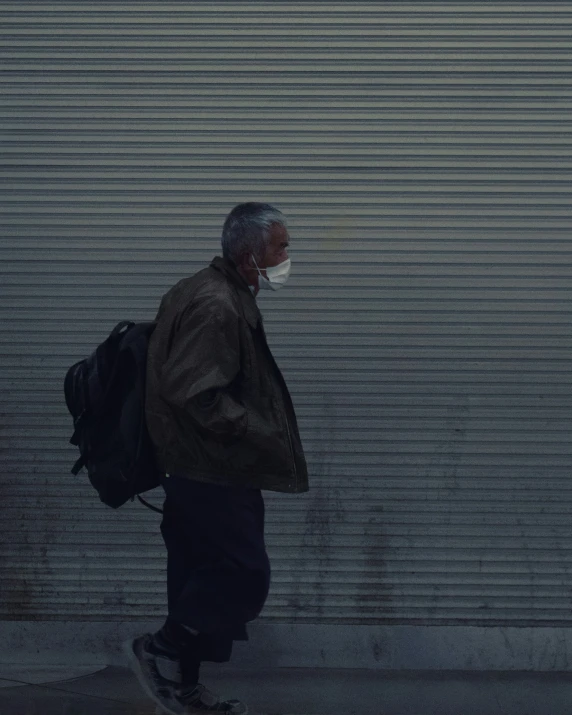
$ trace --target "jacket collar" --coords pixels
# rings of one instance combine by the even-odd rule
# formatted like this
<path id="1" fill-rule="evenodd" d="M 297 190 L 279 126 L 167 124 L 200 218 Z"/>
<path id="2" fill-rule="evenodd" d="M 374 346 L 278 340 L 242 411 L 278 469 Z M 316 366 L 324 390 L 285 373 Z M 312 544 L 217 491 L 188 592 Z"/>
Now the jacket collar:
<path id="1" fill-rule="evenodd" d="M 248 323 L 255 329 L 261 319 L 261 314 L 254 297 L 245 279 L 241 276 L 233 262 L 217 255 L 211 262 L 210 266 L 222 273 L 237 289 L 237 293 L 242 305 L 244 315 Z"/>

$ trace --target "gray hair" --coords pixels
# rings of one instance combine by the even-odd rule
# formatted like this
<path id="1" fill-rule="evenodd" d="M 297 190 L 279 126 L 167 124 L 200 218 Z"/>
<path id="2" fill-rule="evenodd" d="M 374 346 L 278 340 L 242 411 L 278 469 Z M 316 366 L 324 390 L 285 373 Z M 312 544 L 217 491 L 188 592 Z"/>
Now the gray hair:
<path id="1" fill-rule="evenodd" d="M 273 224 L 280 224 L 286 227 L 285 218 L 281 212 L 269 204 L 250 202 L 237 205 L 226 218 L 223 228 L 221 241 L 223 257 L 238 263 L 242 254 L 249 252 L 253 253 L 257 261 L 262 260 L 270 241 L 270 230 Z"/>

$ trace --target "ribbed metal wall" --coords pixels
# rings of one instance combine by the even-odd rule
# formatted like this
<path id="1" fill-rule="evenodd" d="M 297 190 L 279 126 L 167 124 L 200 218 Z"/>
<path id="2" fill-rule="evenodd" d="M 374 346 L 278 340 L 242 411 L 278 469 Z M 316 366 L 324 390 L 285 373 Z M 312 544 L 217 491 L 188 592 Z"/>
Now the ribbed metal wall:
<path id="1" fill-rule="evenodd" d="M 165 612 L 164 556 L 158 516 L 135 504 L 116 512 L 100 505 L 85 476 L 68 473 L 75 456 L 62 388 L 66 367 L 90 352 L 120 319 L 152 319 L 164 292 L 180 278 L 201 269 L 219 250 L 218 238 L 225 215 L 238 201 L 261 200 L 277 204 L 291 221 L 293 277 L 284 292 L 259 296 L 271 345 L 292 391 L 311 472 L 311 492 L 301 496 L 265 493 L 273 584 L 263 619 L 294 622 L 468 624 L 552 624 L 572 621 L 571 348 L 572 3 L 568 2 L 252 3 L 216 2 L 1 3 L 2 125 L 1 481 L 0 619 L 125 619 L 158 616 Z"/>

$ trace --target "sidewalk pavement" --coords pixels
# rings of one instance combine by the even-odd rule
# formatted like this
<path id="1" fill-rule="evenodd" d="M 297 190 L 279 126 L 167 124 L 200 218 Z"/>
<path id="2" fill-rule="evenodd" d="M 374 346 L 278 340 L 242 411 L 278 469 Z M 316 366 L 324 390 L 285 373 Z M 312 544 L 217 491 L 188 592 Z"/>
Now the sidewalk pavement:
<path id="1" fill-rule="evenodd" d="M 485 672 L 477 671 L 382 671 L 351 669 L 320 669 L 284 668 L 253 671 L 233 668 L 231 664 L 204 664 L 200 681 L 222 697 L 240 699 L 248 704 L 250 715 L 572 715 L 572 673 Z M 145 696 L 135 678 L 127 668 L 99 665 L 87 667 L 0 665 L 0 715 L 155 715 L 157 709 Z"/>

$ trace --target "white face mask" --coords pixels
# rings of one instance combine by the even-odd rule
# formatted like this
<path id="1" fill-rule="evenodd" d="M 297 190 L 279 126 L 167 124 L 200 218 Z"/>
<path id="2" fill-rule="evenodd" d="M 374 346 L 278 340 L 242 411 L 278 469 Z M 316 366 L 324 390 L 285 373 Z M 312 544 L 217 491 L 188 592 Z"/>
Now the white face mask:
<path id="1" fill-rule="evenodd" d="M 259 287 L 262 289 L 278 290 L 286 283 L 290 275 L 291 265 L 291 261 L 289 258 L 276 266 L 267 267 L 266 270 L 268 278 L 263 276 L 253 256 L 254 262 L 259 273 Z"/>

